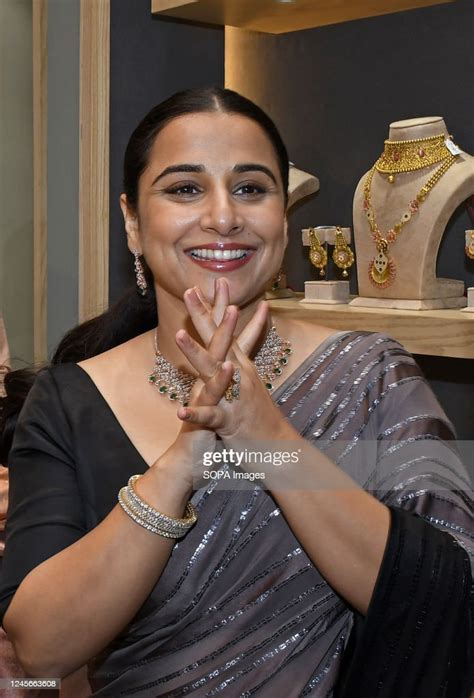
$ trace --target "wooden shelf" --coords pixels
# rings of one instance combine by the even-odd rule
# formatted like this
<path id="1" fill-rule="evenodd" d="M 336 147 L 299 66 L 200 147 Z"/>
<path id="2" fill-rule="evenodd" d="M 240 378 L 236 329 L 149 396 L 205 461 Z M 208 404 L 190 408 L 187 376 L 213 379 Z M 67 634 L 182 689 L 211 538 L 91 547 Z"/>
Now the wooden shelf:
<path id="1" fill-rule="evenodd" d="M 335 329 L 348 330 L 363 330 L 383 332 L 392 336 L 402 343 L 411 353 L 438 356 L 474 359 L 474 313 L 450 310 L 410 311 L 406 310 L 363 308 L 354 307 L 347 305 L 303 305 L 299 301 L 305 294 L 298 294 L 296 298 L 271 300 L 269 306 L 279 312 L 288 313 L 295 317 L 307 319 Z"/>
<path id="2" fill-rule="evenodd" d="M 343 0 L 269 0 L 151 0 L 152 12 L 190 21 L 232 26 L 260 32 L 278 34 L 374 16 L 457 1 L 455 0 Z"/>

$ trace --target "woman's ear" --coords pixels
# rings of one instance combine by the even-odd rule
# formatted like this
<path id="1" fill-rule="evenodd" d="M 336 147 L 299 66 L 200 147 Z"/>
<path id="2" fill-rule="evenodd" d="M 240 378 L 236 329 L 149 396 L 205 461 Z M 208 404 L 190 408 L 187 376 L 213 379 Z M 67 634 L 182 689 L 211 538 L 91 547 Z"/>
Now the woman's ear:
<path id="1" fill-rule="evenodd" d="M 141 254 L 142 253 L 140 240 L 139 237 L 139 228 L 138 217 L 135 211 L 128 205 L 127 196 L 123 193 L 120 197 L 120 205 L 124 219 L 124 222 L 127 235 L 127 242 L 130 252 L 137 251 Z"/>

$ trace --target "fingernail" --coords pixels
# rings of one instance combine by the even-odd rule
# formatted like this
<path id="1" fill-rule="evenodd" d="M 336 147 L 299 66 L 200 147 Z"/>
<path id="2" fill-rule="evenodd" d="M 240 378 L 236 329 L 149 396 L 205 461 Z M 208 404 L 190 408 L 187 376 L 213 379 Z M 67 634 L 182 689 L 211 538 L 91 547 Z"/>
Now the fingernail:
<path id="1" fill-rule="evenodd" d="M 194 287 L 194 289 L 193 289 L 197 297 L 199 303 L 204 303 L 204 298 L 199 288 L 200 287 Z"/>
<path id="2" fill-rule="evenodd" d="M 184 408 L 181 412 L 181 419 L 183 420 L 187 420 L 191 417 L 191 413 L 189 410 L 185 409 Z"/>
<path id="3" fill-rule="evenodd" d="M 187 294 L 188 299 L 191 303 L 192 305 L 196 306 L 200 305 L 200 300 L 195 288 L 191 288 L 186 292 Z"/>

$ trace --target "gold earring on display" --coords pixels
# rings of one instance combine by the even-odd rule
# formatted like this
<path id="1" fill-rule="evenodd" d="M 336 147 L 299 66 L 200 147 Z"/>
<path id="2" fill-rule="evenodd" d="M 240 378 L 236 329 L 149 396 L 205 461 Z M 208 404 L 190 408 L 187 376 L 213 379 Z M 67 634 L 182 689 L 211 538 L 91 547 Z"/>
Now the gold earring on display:
<path id="1" fill-rule="evenodd" d="M 474 259 L 474 230 L 465 230 L 465 253 L 469 259 Z"/>
<path id="2" fill-rule="evenodd" d="M 138 290 L 141 296 L 145 296 L 147 292 L 147 288 L 148 286 L 145 278 L 144 271 L 142 263 L 140 259 L 140 253 L 135 249 L 131 251 L 134 256 L 134 267 L 136 278 L 136 282 Z"/>
<path id="3" fill-rule="evenodd" d="M 271 290 L 273 291 L 278 289 L 279 288 L 279 284 L 282 278 L 283 271 L 283 267 L 280 267 L 280 268 L 276 275 L 273 277 L 272 282 Z"/>
<path id="4" fill-rule="evenodd" d="M 320 276 L 325 276 L 325 269 L 327 262 L 327 253 L 325 249 L 322 245 L 314 228 L 310 228 L 309 231 L 310 247 L 309 254 L 309 258 L 311 262 L 319 271 Z"/>
<path id="5" fill-rule="evenodd" d="M 349 245 L 345 239 L 342 229 L 338 226 L 335 233 L 336 238 L 335 247 L 332 256 L 335 265 L 342 270 L 342 276 L 347 279 L 348 276 L 348 269 L 354 264 L 354 255 Z"/>

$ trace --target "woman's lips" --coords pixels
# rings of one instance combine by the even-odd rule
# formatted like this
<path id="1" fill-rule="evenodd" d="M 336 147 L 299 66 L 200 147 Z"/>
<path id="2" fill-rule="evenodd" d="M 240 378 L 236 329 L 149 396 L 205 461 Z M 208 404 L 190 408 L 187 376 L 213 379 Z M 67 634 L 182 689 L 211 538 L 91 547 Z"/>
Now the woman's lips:
<path id="1" fill-rule="evenodd" d="M 205 269 L 218 272 L 226 271 L 232 271 L 241 267 L 248 263 L 255 251 L 255 247 L 246 244 L 238 241 L 226 242 L 210 242 L 194 246 L 187 249 L 186 252 L 196 264 Z"/>
<path id="2" fill-rule="evenodd" d="M 241 267 L 248 263 L 255 251 L 249 249 L 244 257 L 239 259 L 231 259 L 227 260 L 221 259 L 211 259 L 199 258 L 189 254 L 190 259 L 202 268 L 208 269 L 214 271 L 232 271 Z"/>

